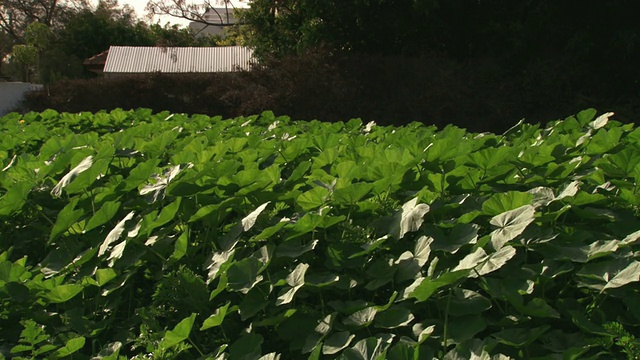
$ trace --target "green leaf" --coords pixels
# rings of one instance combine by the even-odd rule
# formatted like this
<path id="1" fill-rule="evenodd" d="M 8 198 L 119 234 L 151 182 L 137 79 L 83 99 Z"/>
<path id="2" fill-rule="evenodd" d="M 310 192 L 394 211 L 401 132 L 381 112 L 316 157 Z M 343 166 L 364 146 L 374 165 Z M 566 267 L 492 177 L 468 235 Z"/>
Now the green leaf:
<path id="1" fill-rule="evenodd" d="M 262 336 L 257 334 L 248 334 L 243 336 L 233 343 L 229 348 L 229 360 L 252 360 L 259 359 L 262 353 L 262 348 L 261 346 L 264 340 Z"/>
<path id="2" fill-rule="evenodd" d="M 303 193 L 297 197 L 296 202 L 304 211 L 308 211 L 319 207 L 325 204 L 329 195 L 329 191 L 325 188 L 321 187 L 316 187 L 312 189 Z"/>
<path id="3" fill-rule="evenodd" d="M 228 283 L 228 289 L 232 291 L 238 291 L 244 294 L 246 294 L 258 283 L 263 280 L 263 276 L 259 274 L 263 264 L 258 259 L 252 258 L 246 258 L 239 261 L 232 263 L 230 267 L 227 269 Z"/>
<path id="4" fill-rule="evenodd" d="M 111 220 L 115 216 L 117 212 L 120 207 L 121 203 L 117 201 L 109 201 L 100 205 L 100 207 L 90 219 L 87 223 L 84 229 L 84 232 L 87 232 L 100 226 L 105 224 Z"/>
<path id="5" fill-rule="evenodd" d="M 501 343 L 518 348 L 524 347 L 530 344 L 552 327 L 545 325 L 540 327 L 528 328 L 508 328 L 491 335 Z"/>
<path id="6" fill-rule="evenodd" d="M 164 337 L 162 341 L 159 345 L 159 347 L 164 349 L 168 349 L 180 343 L 188 338 L 191 332 L 194 323 L 196 318 L 196 314 L 192 313 L 189 317 L 185 318 L 176 325 L 173 329 L 166 332 Z"/>
<path id="7" fill-rule="evenodd" d="M 26 202 L 28 195 L 32 188 L 32 184 L 25 182 L 18 182 L 10 188 L 8 190 L 0 200 L 0 216 L 7 216 L 12 214 L 20 210 Z"/>
<path id="8" fill-rule="evenodd" d="M 492 216 L 505 213 L 509 211 L 532 203 L 533 195 L 529 193 L 523 192 L 510 191 L 508 192 L 494 194 L 482 204 L 482 211 L 486 214 Z"/>
<path id="9" fill-rule="evenodd" d="M 337 353 L 349 346 L 351 342 L 356 336 L 347 331 L 340 332 L 334 333 L 325 339 L 322 348 L 322 354 L 327 355 L 332 355 Z"/>
<path id="10" fill-rule="evenodd" d="M 97 269 L 95 275 L 98 286 L 102 286 L 117 277 L 117 273 L 114 269 L 110 268 L 106 268 L 104 269 Z"/>
<path id="11" fill-rule="evenodd" d="M 527 226 L 535 220 L 535 208 L 530 205 L 525 205 L 513 210 L 510 210 L 495 216 L 490 220 L 490 224 L 499 227 L 491 233 L 491 242 L 494 249 L 498 250 L 502 248 L 507 242 L 512 240 L 523 232 Z"/>
<path id="12" fill-rule="evenodd" d="M 71 355 L 84 347 L 86 339 L 83 337 L 77 337 L 72 339 L 71 339 L 66 343 L 64 347 L 60 348 L 47 358 L 53 360 L 63 358 Z"/>
<path id="13" fill-rule="evenodd" d="M 71 201 L 59 212 L 54 225 L 51 231 L 49 238 L 50 242 L 55 240 L 60 235 L 67 231 L 73 224 L 85 214 L 85 211 L 80 209 L 74 211 L 74 209 L 78 202 L 77 198 Z"/>
<path id="14" fill-rule="evenodd" d="M 383 359 L 386 352 L 394 336 L 387 334 L 376 337 L 370 337 L 359 341 L 354 346 L 347 349 L 343 353 L 343 358 L 346 360 L 374 360 Z"/>
<path id="15" fill-rule="evenodd" d="M 305 283 L 304 278 L 305 274 L 309 267 L 309 264 L 301 263 L 296 266 L 296 268 L 287 276 L 286 281 L 290 288 L 284 289 L 279 296 L 276 301 L 276 306 L 286 304 L 292 301 L 294 296 L 298 289 L 302 287 Z"/>
<path id="16" fill-rule="evenodd" d="M 68 301 L 77 295 L 83 290 L 83 286 L 75 284 L 68 284 L 64 285 L 60 285 L 56 286 L 45 294 L 44 297 L 53 303 L 62 303 Z"/>
<path id="17" fill-rule="evenodd" d="M 434 279 L 425 278 L 416 280 L 420 283 L 414 289 L 409 292 L 409 296 L 416 298 L 419 302 L 428 300 L 435 292 L 441 288 L 455 283 L 462 278 L 468 277 L 470 271 L 468 270 L 452 271 L 446 272 Z"/>
<path id="18" fill-rule="evenodd" d="M 390 308 L 382 312 L 376 313 L 375 319 L 374 326 L 379 328 L 392 329 L 409 325 L 415 318 L 411 311 L 405 307 L 401 306 L 391 306 Z"/>
<path id="19" fill-rule="evenodd" d="M 418 204 L 418 198 L 416 197 L 403 204 L 402 209 L 395 214 L 389 229 L 389 234 L 393 236 L 397 239 L 402 239 L 407 232 L 418 230 L 422 224 L 424 220 L 423 218 L 425 214 L 429 212 L 430 208 L 428 204 Z"/>
<path id="20" fill-rule="evenodd" d="M 122 343 L 117 341 L 112 343 L 108 344 L 99 352 L 97 356 L 93 357 L 92 360 L 119 360 L 119 352 L 122 347 Z"/>
<path id="21" fill-rule="evenodd" d="M 230 303 L 228 303 L 223 306 L 217 309 L 214 314 L 208 317 L 204 322 L 202 326 L 199 330 L 202 331 L 214 327 L 220 326 L 223 322 L 228 310 Z"/>
<path id="22" fill-rule="evenodd" d="M 277 247 L 275 251 L 275 255 L 279 257 L 284 257 L 297 258 L 301 255 L 307 252 L 311 251 L 315 248 L 319 241 L 318 240 L 314 240 L 306 244 L 301 244 L 296 241 L 289 241 L 285 242 Z"/>
<path id="23" fill-rule="evenodd" d="M 460 343 L 464 341 L 472 339 L 478 333 L 486 329 L 487 325 L 483 317 L 476 315 L 466 315 L 468 316 L 456 317 L 449 317 L 448 330 L 447 334 L 450 339 L 451 340 L 456 343 Z"/>
<path id="24" fill-rule="evenodd" d="M 367 308 L 357 311 L 348 317 L 343 320 L 344 325 L 359 327 L 365 327 L 370 325 L 373 321 L 378 311 L 377 307 L 367 307 Z"/>
<path id="25" fill-rule="evenodd" d="M 341 204 L 352 205 L 359 201 L 372 191 L 373 187 L 373 184 L 367 183 L 353 183 L 344 188 L 336 189 L 333 194 L 333 199 L 336 204 Z"/>

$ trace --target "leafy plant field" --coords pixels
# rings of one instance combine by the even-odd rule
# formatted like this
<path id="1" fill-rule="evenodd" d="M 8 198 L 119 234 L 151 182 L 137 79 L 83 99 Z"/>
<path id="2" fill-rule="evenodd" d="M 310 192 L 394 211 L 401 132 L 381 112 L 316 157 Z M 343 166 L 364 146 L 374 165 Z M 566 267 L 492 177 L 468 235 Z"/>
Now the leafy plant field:
<path id="1" fill-rule="evenodd" d="M 640 129 L 589 110 L 545 126 L 519 123 L 504 134 L 473 133 L 451 126 L 440 130 L 416 123 L 403 127 L 381 127 L 355 120 L 344 123 L 302 122 L 264 112 L 261 116 L 226 119 L 139 110 L 126 112 L 8 114 L 0 122 L 0 358 L 43 359 L 433 359 L 637 359 L 640 355 L 640 261 Z"/>

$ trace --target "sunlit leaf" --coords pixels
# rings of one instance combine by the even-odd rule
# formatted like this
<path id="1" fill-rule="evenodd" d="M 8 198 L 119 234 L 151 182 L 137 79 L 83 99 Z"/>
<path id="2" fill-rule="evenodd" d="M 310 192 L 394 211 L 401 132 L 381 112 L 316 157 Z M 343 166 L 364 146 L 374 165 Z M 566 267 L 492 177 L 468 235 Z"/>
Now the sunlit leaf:
<path id="1" fill-rule="evenodd" d="M 535 220 L 535 208 L 530 205 L 525 205 L 515 209 L 507 211 L 501 214 L 494 216 L 490 221 L 490 223 L 498 228 L 491 233 L 491 242 L 495 250 L 498 250 L 504 246 L 507 242 L 512 240 L 523 232 L 527 226 Z"/>
<path id="2" fill-rule="evenodd" d="M 397 212 L 392 220 L 392 223 L 388 232 L 397 239 L 402 239 L 407 232 L 418 230 L 422 224 L 424 220 L 423 218 L 425 214 L 429 212 L 430 208 L 428 204 L 418 204 L 418 199 L 417 197 L 410 200 L 403 205 L 401 210 Z"/>
<path id="3" fill-rule="evenodd" d="M 159 346 L 164 349 L 168 349 L 180 343 L 188 338 L 191 332 L 194 323 L 196 318 L 196 314 L 194 313 L 189 316 L 190 317 L 185 318 L 176 325 L 172 330 L 168 330 Z"/>

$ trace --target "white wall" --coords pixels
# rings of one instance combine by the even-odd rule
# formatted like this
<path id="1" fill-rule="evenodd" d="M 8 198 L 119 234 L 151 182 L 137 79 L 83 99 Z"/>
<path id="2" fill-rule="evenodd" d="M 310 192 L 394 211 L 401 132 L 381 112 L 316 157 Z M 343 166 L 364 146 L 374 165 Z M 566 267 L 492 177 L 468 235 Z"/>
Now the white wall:
<path id="1" fill-rule="evenodd" d="M 24 92 L 40 89 L 42 88 L 42 85 L 28 83 L 14 82 L 0 82 L 0 117 L 15 109 L 23 99 Z"/>

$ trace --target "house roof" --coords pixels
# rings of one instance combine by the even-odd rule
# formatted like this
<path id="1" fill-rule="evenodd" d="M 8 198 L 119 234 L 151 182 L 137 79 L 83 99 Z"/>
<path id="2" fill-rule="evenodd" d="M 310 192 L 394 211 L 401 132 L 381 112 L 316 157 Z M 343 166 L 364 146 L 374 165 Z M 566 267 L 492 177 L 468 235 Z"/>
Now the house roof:
<path id="1" fill-rule="evenodd" d="M 104 68 L 104 73 L 148 73 L 152 72 L 173 73 L 199 73 L 230 72 L 239 69 L 247 69 L 254 60 L 251 49 L 240 46 L 218 47 L 144 47 L 122 46 L 111 46 L 107 58 Z"/>

